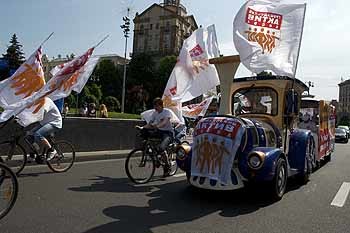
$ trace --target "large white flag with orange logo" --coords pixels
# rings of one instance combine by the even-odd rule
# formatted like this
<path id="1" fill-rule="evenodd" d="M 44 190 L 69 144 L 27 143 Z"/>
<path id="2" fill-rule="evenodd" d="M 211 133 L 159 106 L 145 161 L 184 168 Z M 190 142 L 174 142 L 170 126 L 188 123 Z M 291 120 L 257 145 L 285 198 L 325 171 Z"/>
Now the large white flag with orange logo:
<path id="1" fill-rule="evenodd" d="M 214 24 L 205 28 L 200 28 L 193 32 L 191 36 L 184 41 L 178 60 L 170 76 L 163 95 L 164 106 L 172 109 L 179 118 L 182 119 L 181 112 L 181 103 L 188 101 L 203 94 L 220 84 L 217 72 L 215 66 L 209 63 L 209 58 L 219 57 L 219 52 Z"/>
<path id="2" fill-rule="evenodd" d="M 86 83 L 98 61 L 99 57 L 91 57 L 93 51 L 93 47 L 81 56 L 63 65 L 55 74 L 41 89 L 31 96 L 20 102 L 14 103 L 5 110 L 0 117 L 0 122 L 8 119 L 12 116 L 18 115 L 21 123 L 25 126 L 40 120 L 43 116 L 39 114 L 44 112 L 40 109 L 42 109 L 45 103 L 45 97 L 48 97 L 52 100 L 63 98 L 68 96 L 71 92 L 73 90 L 79 93 Z"/>
<path id="3" fill-rule="evenodd" d="M 215 66 L 209 63 L 209 58 L 219 57 L 219 52 L 214 24 L 205 28 L 200 28 L 193 32 L 191 36 L 184 41 L 178 60 L 171 74 L 164 92 L 164 96 L 170 96 L 172 100 L 178 100 L 182 102 L 188 101 L 205 93 L 220 83 Z"/>
<path id="4" fill-rule="evenodd" d="M 34 100 L 46 96 L 50 97 L 53 101 L 68 96 L 71 92 L 73 90 L 79 93 L 83 88 L 94 69 L 98 61 L 98 57 L 90 58 L 93 52 L 94 48 L 90 48 L 90 49 L 80 56 L 67 63 L 64 64 L 54 69 L 55 71 L 53 76 L 43 88 L 34 96 Z"/>
<path id="5" fill-rule="evenodd" d="M 263 71 L 271 71 L 278 75 L 295 76 L 297 62 L 302 35 L 306 4 L 284 4 L 279 1 L 273 0 L 250 0 L 243 5 L 235 17 L 233 24 L 233 40 L 236 48 L 239 53 L 241 61 L 245 67 L 254 73 L 259 73 Z"/>
<path id="6" fill-rule="evenodd" d="M 22 64 L 12 76 L 0 82 L 0 106 L 5 109 L 11 108 L 10 106 L 19 102 L 21 102 L 25 99 L 31 96 L 41 89 L 45 85 L 45 81 L 44 74 L 41 61 L 42 53 L 41 47 L 40 47 Z"/>

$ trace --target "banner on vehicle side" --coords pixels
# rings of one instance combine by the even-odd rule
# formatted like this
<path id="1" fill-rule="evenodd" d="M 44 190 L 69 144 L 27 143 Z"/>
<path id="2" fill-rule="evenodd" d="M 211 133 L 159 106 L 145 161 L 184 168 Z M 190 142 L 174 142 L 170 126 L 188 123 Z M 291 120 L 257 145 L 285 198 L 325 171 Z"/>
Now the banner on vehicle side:
<path id="1" fill-rule="evenodd" d="M 240 121 L 234 118 L 222 117 L 208 117 L 210 118 L 205 118 L 199 121 L 194 131 L 192 159 L 191 164 L 191 176 L 195 176 L 206 177 L 212 179 L 217 180 L 223 184 L 228 184 L 230 179 L 233 162 L 238 148 L 240 144 L 244 129 Z"/>

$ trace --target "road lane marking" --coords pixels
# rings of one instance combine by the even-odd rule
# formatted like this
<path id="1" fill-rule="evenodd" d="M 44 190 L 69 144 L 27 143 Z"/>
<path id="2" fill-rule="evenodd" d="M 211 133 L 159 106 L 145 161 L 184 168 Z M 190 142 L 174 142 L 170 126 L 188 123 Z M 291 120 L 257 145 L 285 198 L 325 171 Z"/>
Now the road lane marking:
<path id="1" fill-rule="evenodd" d="M 186 176 L 186 173 L 178 173 L 180 174 L 175 174 L 174 177 L 181 177 Z"/>
<path id="2" fill-rule="evenodd" d="M 345 203 L 350 190 L 350 183 L 346 182 L 343 182 L 343 183 L 338 191 L 331 204 L 331 205 L 339 207 L 343 207 Z"/>

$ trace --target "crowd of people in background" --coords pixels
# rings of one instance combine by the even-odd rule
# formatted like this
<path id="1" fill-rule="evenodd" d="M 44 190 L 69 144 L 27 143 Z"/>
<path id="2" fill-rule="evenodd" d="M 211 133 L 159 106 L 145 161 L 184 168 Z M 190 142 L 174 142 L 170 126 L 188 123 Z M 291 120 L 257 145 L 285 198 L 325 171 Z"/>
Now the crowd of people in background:
<path id="1" fill-rule="evenodd" d="M 64 106 L 62 107 L 61 108 L 57 102 L 56 104 L 59 108 L 61 112 L 62 117 L 64 118 L 68 116 L 68 115 L 75 116 L 84 117 L 88 117 L 97 118 L 95 117 L 104 118 L 108 118 L 108 112 L 107 108 L 105 104 L 100 104 L 99 107 L 99 112 L 95 103 L 83 103 L 79 109 L 78 108 L 78 113 L 74 112 L 70 112 L 69 106 L 68 103 L 64 103 Z"/>

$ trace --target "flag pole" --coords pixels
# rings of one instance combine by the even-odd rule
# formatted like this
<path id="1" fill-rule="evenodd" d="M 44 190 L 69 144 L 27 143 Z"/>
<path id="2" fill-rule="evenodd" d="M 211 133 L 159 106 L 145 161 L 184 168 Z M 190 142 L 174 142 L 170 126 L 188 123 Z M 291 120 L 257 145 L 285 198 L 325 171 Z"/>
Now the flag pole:
<path id="1" fill-rule="evenodd" d="M 99 47 L 98 46 L 109 37 L 109 35 L 105 36 L 99 43 L 97 43 L 93 48 Z"/>
<path id="2" fill-rule="evenodd" d="M 300 51 L 302 38 L 303 34 L 304 25 L 305 19 L 306 7 L 306 3 L 304 3 L 304 7 L 305 5 L 304 10 L 303 17 L 302 26 L 300 39 L 299 44 L 298 51 L 297 55 L 295 68 L 294 71 L 294 79 L 295 79 L 297 67 L 299 58 Z"/>
<path id="3" fill-rule="evenodd" d="M 54 33 L 53 31 L 40 45 L 39 47 L 42 47 L 44 43 L 46 43 Z"/>

